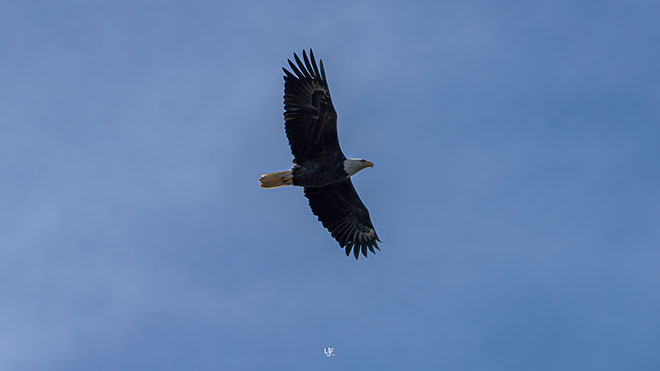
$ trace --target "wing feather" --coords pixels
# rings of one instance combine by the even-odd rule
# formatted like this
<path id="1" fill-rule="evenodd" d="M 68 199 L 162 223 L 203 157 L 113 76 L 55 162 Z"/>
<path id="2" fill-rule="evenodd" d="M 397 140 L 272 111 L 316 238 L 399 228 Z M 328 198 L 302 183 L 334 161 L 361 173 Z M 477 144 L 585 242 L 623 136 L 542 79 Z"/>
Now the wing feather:
<path id="1" fill-rule="evenodd" d="M 305 77 L 304 75 L 289 58 L 288 61 L 288 62 L 293 71 L 299 79 L 305 79 Z M 298 56 L 294 57 L 297 58 L 297 57 Z"/>
<path id="2" fill-rule="evenodd" d="M 324 81 L 326 81 L 326 76 L 324 67 L 322 58 L 318 61 L 320 62 L 321 74 L 321 79 Z"/>
<path id="3" fill-rule="evenodd" d="M 332 153 L 338 158 L 345 158 L 339 146 L 336 123 L 337 117 L 330 94 L 322 63 L 320 72 L 310 48 L 310 58 L 304 50 L 302 60 L 294 53 L 295 63 L 289 59 L 288 61 L 291 71 L 283 67 L 285 84 L 284 103 L 285 110 L 284 115 L 285 129 L 294 158 L 294 162 L 301 165 L 308 161 L 318 157 Z"/>
<path id="4" fill-rule="evenodd" d="M 295 52 L 294 54 L 294 58 L 300 70 L 303 74 L 305 78 L 312 79 L 312 77 L 301 60 Z"/>
<path id="5" fill-rule="evenodd" d="M 371 221 L 368 210 L 359 197 L 349 177 L 341 182 L 322 187 L 305 187 L 304 192 L 309 201 L 310 207 L 319 220 L 341 247 L 346 249 L 347 257 L 353 251 L 356 260 L 361 252 L 366 258 L 368 250 L 375 254 L 374 247 L 378 248 L 376 243 L 380 240 Z"/>
<path id="6" fill-rule="evenodd" d="M 309 73 L 311 73 L 314 71 L 312 67 L 308 58 L 305 50 L 303 50 L 303 58 L 305 65 L 306 68 Z M 311 76 L 310 77 L 311 79 Z"/>
<path id="7" fill-rule="evenodd" d="M 311 61 L 313 68 L 313 70 L 316 76 L 320 76 L 320 73 L 317 65 L 315 59 L 314 54 L 312 49 L 310 49 L 310 55 Z"/>

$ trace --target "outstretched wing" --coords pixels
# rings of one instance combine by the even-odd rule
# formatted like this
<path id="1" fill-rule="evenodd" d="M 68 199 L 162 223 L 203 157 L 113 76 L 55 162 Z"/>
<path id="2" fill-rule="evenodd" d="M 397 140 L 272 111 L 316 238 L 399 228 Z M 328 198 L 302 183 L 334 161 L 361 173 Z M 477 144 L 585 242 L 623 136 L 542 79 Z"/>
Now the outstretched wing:
<path id="1" fill-rule="evenodd" d="M 294 162 L 301 165 L 307 161 L 329 153 L 341 153 L 337 135 L 337 115 L 332 103 L 322 60 L 320 62 L 320 71 L 317 65 L 311 48 L 309 58 L 303 49 L 303 62 L 294 52 L 295 65 L 290 59 L 288 62 L 293 73 L 283 67 L 285 75 L 284 102 L 285 109 L 284 116 L 286 133 L 294 158 Z"/>
<path id="2" fill-rule="evenodd" d="M 324 226 L 338 242 L 340 246 L 345 248 L 347 257 L 353 248 L 355 259 L 359 257 L 360 250 L 366 258 L 368 249 L 375 254 L 374 247 L 380 251 L 376 241 L 380 241 L 371 221 L 368 210 L 359 197 L 349 177 L 341 182 L 321 187 L 304 187 L 304 193 L 313 212 Z"/>

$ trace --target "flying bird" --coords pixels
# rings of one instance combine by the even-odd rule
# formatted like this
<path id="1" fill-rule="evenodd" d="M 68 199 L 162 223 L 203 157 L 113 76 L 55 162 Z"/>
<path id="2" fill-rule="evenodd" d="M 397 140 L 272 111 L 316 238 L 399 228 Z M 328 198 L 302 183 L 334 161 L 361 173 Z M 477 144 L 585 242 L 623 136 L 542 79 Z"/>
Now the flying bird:
<path id="1" fill-rule="evenodd" d="M 294 166 L 289 170 L 263 174 L 259 180 L 261 188 L 274 188 L 291 185 L 303 187 L 311 209 L 318 219 L 349 256 L 352 250 L 357 260 L 360 252 L 367 258 L 367 250 L 375 253 L 374 248 L 380 250 L 377 244 L 380 240 L 371 221 L 369 212 L 357 193 L 351 181 L 351 176 L 368 167 L 373 167 L 373 163 L 364 159 L 354 158 L 346 158 L 339 145 L 337 130 L 337 114 L 333 105 L 322 60 L 317 64 L 312 50 L 310 49 L 309 58 L 303 49 L 302 60 L 294 53 L 295 64 L 289 59 L 290 71 L 284 68 L 284 112 L 285 130 L 294 160 Z"/>

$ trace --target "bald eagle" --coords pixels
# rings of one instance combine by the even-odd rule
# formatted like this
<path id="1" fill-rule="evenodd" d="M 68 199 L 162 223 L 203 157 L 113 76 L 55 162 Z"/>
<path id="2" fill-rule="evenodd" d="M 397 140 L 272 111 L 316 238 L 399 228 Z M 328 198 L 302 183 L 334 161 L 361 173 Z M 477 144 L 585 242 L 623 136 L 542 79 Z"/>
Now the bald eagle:
<path id="1" fill-rule="evenodd" d="M 311 49 L 308 57 L 303 49 L 303 61 L 294 53 L 295 65 L 289 58 L 288 62 L 293 73 L 284 68 L 284 111 L 285 130 L 294 160 L 294 166 L 289 170 L 263 174 L 259 179 L 261 188 L 273 188 L 290 185 L 303 187 L 305 196 L 309 201 L 309 206 L 318 219 L 349 256 L 352 249 L 357 260 L 360 252 L 367 258 L 367 250 L 375 253 L 374 248 L 380 250 L 377 244 L 380 240 L 370 219 L 369 211 L 359 197 L 351 181 L 350 177 L 366 167 L 373 167 L 373 163 L 364 159 L 346 158 L 339 145 L 337 130 L 337 115 L 333 106 L 322 60 L 319 69 Z"/>

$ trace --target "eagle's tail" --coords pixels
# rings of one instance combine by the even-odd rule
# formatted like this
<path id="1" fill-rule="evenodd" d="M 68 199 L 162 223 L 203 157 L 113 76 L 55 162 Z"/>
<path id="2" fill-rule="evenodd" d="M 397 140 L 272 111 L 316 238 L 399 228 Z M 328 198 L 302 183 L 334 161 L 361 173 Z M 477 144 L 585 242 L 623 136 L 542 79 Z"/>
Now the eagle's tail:
<path id="1" fill-rule="evenodd" d="M 285 170 L 287 171 L 282 171 L 264 174 L 259 178 L 260 186 L 263 188 L 273 188 L 280 187 L 293 184 L 293 175 L 291 170 Z"/>

